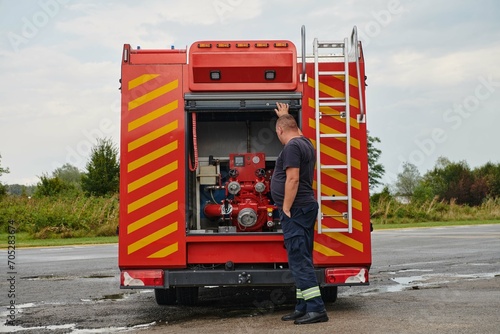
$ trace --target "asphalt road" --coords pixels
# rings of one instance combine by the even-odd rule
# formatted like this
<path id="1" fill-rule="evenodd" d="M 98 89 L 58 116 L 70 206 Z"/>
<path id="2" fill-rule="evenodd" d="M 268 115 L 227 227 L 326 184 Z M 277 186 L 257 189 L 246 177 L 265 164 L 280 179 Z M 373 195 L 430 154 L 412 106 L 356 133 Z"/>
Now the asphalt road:
<path id="1" fill-rule="evenodd" d="M 50 248 L 17 249 L 14 272 L 7 267 L 7 251 L 0 250 L 0 304 L 0 332 L 35 333 L 189 333 L 197 332 L 212 333 L 303 333 L 306 329 L 278 319 L 293 308 L 293 293 L 288 289 L 279 290 L 203 289 L 200 293 L 200 305 L 195 307 L 168 306 L 163 308 L 155 304 L 153 291 L 119 290 L 116 245 L 99 245 Z M 327 323 L 307 325 L 308 333 L 341 333 L 354 332 L 377 333 L 500 333 L 500 224 L 489 225 L 373 231 L 373 262 L 370 287 L 339 288 L 339 298 L 336 303 L 326 305 L 331 320 Z M 12 320 L 9 305 L 13 299 L 16 305 L 12 327 L 4 322 Z M 283 297 L 276 301 L 276 293 Z M 13 288 L 15 297 L 9 295 Z"/>

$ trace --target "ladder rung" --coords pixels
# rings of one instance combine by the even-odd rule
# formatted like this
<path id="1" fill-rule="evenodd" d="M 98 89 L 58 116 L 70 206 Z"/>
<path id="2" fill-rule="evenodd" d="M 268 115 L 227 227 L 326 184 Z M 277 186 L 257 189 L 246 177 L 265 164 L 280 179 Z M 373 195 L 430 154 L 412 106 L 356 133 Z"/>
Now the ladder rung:
<path id="1" fill-rule="evenodd" d="M 320 169 L 346 169 L 349 167 L 346 165 L 321 165 Z"/>
<path id="2" fill-rule="evenodd" d="M 333 76 L 345 76 L 345 71 L 320 71 L 319 70 L 318 75 Z"/>
<path id="3" fill-rule="evenodd" d="M 320 107 L 324 106 L 333 107 L 339 107 L 346 106 L 346 103 L 344 102 L 320 102 L 319 105 Z"/>
<path id="4" fill-rule="evenodd" d="M 347 138 L 347 134 L 343 133 L 340 133 L 336 134 L 320 134 L 320 138 Z"/>
<path id="5" fill-rule="evenodd" d="M 323 228 L 321 229 L 322 233 L 341 232 L 349 232 L 349 228 Z"/>
<path id="6" fill-rule="evenodd" d="M 319 54 L 317 55 L 318 59 L 323 59 L 340 58 L 344 58 L 344 55 L 342 54 Z M 314 59 L 314 55 L 306 55 L 306 60 L 312 60 Z"/>
<path id="7" fill-rule="evenodd" d="M 317 99 L 320 101 L 345 101 L 345 98 L 343 97 L 321 97 Z"/>
<path id="8" fill-rule="evenodd" d="M 344 48 L 345 46 L 344 42 L 342 41 L 329 41 L 319 42 L 318 40 L 318 48 Z"/>
<path id="9" fill-rule="evenodd" d="M 344 201 L 348 200 L 348 196 L 321 196 L 321 200 L 325 200 L 340 201 Z"/>
<path id="10" fill-rule="evenodd" d="M 319 115 L 320 118 L 324 116 L 337 117 L 345 118 L 345 112 L 335 113 L 326 113 L 320 112 Z"/>

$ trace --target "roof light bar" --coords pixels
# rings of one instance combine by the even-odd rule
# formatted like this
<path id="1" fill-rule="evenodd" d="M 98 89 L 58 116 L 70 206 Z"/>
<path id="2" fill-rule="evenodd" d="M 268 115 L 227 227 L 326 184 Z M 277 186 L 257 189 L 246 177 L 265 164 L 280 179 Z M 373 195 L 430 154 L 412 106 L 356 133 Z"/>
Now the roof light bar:
<path id="1" fill-rule="evenodd" d="M 255 46 L 257 48 L 267 48 L 269 47 L 269 43 L 256 43 Z"/>
<path id="2" fill-rule="evenodd" d="M 248 48 L 250 47 L 250 43 L 236 43 L 236 47 L 239 48 Z"/>

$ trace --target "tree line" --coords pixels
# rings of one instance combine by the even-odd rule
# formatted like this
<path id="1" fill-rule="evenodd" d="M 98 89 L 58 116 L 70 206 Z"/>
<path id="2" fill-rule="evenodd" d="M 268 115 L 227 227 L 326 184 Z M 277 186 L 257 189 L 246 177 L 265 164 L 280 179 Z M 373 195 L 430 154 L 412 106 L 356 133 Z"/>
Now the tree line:
<path id="1" fill-rule="evenodd" d="M 407 162 L 403 164 L 403 171 L 397 175 L 396 182 L 391 186 L 386 186 L 380 195 L 391 195 L 396 196 L 407 202 L 418 202 L 420 203 L 433 200 L 443 201 L 460 205 L 474 206 L 478 206 L 490 199 L 500 198 L 500 164 L 489 162 L 479 167 L 471 168 L 466 161 L 454 162 L 445 157 L 439 157 L 436 162 L 434 168 L 421 175 L 417 167 L 412 164 Z"/>
<path id="2" fill-rule="evenodd" d="M 120 168 L 118 150 L 110 139 L 98 139 L 96 145 L 91 148 L 90 157 L 83 172 L 73 165 L 66 164 L 54 170 L 51 174 L 45 173 L 39 177 L 39 181 L 35 186 L 7 185 L 0 185 L 0 233 L 4 232 L 13 220 L 18 233 L 26 233 L 33 239 L 112 236 L 116 235 L 119 212 L 119 172 Z M 11 172 L 6 168 L 0 167 L 0 174 Z"/>
<path id="3" fill-rule="evenodd" d="M 100 138 L 92 148 L 90 153 L 90 157 L 83 172 L 76 167 L 67 163 L 60 167 L 55 169 L 51 174 L 45 173 L 39 176 L 39 181 L 35 186 L 9 185 L 0 184 L 0 196 L 5 194 L 32 196 L 37 198 L 49 196 L 56 196 L 75 197 L 83 194 L 89 196 L 109 196 L 118 193 L 119 189 L 119 172 L 120 168 L 119 157 L 119 151 L 115 144 L 108 138 Z M 0 164 L 0 175 L 10 172 L 8 168 L 2 168 Z"/>

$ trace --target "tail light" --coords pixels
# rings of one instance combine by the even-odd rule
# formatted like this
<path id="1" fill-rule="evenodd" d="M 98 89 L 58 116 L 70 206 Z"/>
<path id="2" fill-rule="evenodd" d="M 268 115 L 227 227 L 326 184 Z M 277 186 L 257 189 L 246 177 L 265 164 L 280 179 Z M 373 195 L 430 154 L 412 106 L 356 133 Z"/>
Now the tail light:
<path id="1" fill-rule="evenodd" d="M 367 284 L 369 281 L 368 269 L 361 267 L 346 267 L 344 268 L 329 268 L 325 269 L 325 283 L 334 284 Z"/>
<path id="2" fill-rule="evenodd" d="M 159 269 L 153 269 L 151 270 L 121 270 L 120 281 L 121 286 L 128 287 L 159 286 L 164 287 L 164 271 Z"/>

